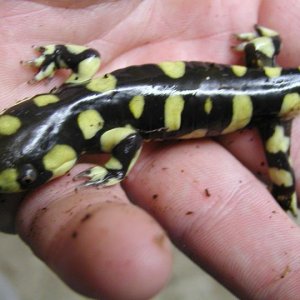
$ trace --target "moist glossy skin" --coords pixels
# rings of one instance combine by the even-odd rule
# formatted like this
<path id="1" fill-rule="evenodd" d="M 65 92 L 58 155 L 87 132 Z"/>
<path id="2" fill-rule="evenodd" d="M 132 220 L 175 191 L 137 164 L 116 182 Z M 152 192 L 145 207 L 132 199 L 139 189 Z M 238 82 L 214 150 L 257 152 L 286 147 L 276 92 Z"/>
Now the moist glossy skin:
<path id="1" fill-rule="evenodd" d="M 127 67 L 91 80 L 100 63 L 99 54 L 94 50 L 75 45 L 51 45 L 37 49 L 43 54 L 29 63 L 39 68 L 39 73 L 34 77 L 36 81 L 52 76 L 57 68 L 70 68 L 73 73 L 62 87 L 48 94 L 38 95 L 7 110 L 0 117 L 0 192 L 17 192 L 34 188 L 53 178 L 63 175 L 72 168 L 81 154 L 87 152 L 99 152 L 110 153 L 111 157 L 105 165 L 95 167 L 78 174 L 76 178 L 86 177 L 85 186 L 112 185 L 121 181 L 131 169 L 138 157 L 143 140 L 178 138 L 197 138 L 227 134 L 251 126 L 256 126 L 261 134 L 269 166 L 270 179 L 273 185 L 272 193 L 284 209 L 296 212 L 295 180 L 289 158 L 291 118 L 300 110 L 300 69 L 283 70 L 275 65 L 274 60 L 279 51 L 280 39 L 276 32 L 262 27 L 256 27 L 256 34 L 243 34 L 238 37 L 245 42 L 238 46 L 237 50 L 245 51 L 247 67 L 239 66 L 228 66 L 195 62 L 165 62 L 157 64 Z"/>

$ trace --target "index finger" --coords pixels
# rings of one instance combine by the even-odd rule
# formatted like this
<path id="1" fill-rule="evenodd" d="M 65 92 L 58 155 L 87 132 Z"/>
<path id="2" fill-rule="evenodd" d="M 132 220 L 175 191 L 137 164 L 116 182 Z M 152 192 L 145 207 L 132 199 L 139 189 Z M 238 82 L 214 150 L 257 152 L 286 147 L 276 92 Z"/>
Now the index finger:
<path id="1" fill-rule="evenodd" d="M 240 298 L 255 299 L 270 299 L 274 297 L 292 298 L 299 294 L 299 264 L 300 230 L 287 215 L 277 204 L 263 184 L 233 156 L 218 144 L 211 141 L 191 141 L 179 143 L 175 148 L 170 146 L 163 149 L 150 149 L 150 154 L 133 171 L 125 183 L 126 191 L 135 202 L 153 214 L 166 229 L 177 246 L 202 267 L 215 277 Z"/>

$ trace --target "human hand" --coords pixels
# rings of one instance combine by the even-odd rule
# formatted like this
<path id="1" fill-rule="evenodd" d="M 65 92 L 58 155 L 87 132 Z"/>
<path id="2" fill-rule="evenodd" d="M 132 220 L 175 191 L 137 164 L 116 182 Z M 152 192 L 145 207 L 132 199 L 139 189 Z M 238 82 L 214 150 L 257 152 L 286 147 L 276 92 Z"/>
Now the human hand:
<path id="1" fill-rule="evenodd" d="M 179 248 L 241 298 L 269 299 L 274 297 L 291 299 L 298 294 L 300 233 L 298 228 L 278 206 L 267 190 L 251 172 L 266 173 L 266 167 L 260 164 L 264 160 L 259 139 L 253 130 L 220 138 L 217 142 L 208 139 L 146 145 L 139 161 L 122 185 L 103 189 L 84 189 L 74 192 L 77 183 L 71 179 L 74 175 L 87 168 L 87 164 L 80 164 L 71 171 L 71 176 L 65 176 L 34 191 L 23 202 L 16 220 L 19 233 L 39 257 L 43 260 L 66 282 L 74 289 L 91 297 L 114 299 L 148 299 L 162 288 L 169 276 L 172 263 L 170 245 L 166 233 Z M 223 1 L 149 1 L 86 1 L 82 4 L 74 4 L 70 1 L 51 1 L 51 6 L 41 1 L 0 2 L 2 42 L 0 49 L 2 64 L 0 71 L 2 108 L 12 105 L 16 99 L 50 89 L 48 85 L 27 86 L 26 82 L 32 75 L 18 65 L 18 61 L 32 56 L 31 44 L 68 43 L 87 44 L 99 50 L 103 59 L 103 73 L 128 65 L 174 59 L 237 63 L 237 55 L 231 51 L 231 34 L 252 30 L 253 24 L 258 23 L 279 31 L 284 41 L 284 47 L 279 64 L 296 66 L 300 45 L 297 41 L 299 20 L 297 13 L 298 2 L 264 1 Z M 297 177 L 300 164 L 298 136 L 300 132 L 299 117 L 294 123 L 292 153 Z M 129 199 L 142 208 L 132 205 Z M 290 19 L 291 28 L 285 19 Z"/>

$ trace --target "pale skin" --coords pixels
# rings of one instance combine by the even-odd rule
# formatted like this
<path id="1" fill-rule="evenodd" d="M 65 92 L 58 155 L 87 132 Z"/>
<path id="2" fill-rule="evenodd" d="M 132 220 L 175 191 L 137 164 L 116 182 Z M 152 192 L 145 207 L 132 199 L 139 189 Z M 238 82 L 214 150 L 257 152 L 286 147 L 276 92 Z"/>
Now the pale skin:
<path id="1" fill-rule="evenodd" d="M 75 192 L 76 183 L 71 177 L 86 168 L 88 164 L 79 164 L 71 172 L 71 176 L 65 176 L 44 186 L 27 196 L 20 209 L 16 220 L 18 232 L 38 257 L 45 261 L 71 288 L 90 297 L 110 299 L 149 299 L 163 288 L 171 274 L 172 256 L 169 238 L 185 253 L 239 297 L 248 299 L 297 298 L 300 292 L 300 231 L 297 225 L 281 210 L 265 187 L 252 173 L 267 173 L 262 148 L 257 134 L 254 130 L 219 138 L 217 142 L 209 139 L 145 145 L 140 159 L 126 180 L 120 185 L 102 189 L 88 188 Z M 279 31 L 285 43 L 278 63 L 284 66 L 300 66 L 299 52 L 300 4 L 297 0 L 242 1 L 237 0 L 223 1 L 152 0 L 142 1 L 82 1 L 82 5 L 73 6 L 71 1 L 24 1 L 0 0 L 1 64 L 0 72 L 1 108 L 13 105 L 16 100 L 47 90 L 62 81 L 62 76 L 48 84 L 27 85 L 33 71 L 19 65 L 20 59 L 30 59 L 33 55 L 31 46 L 53 43 L 72 43 L 88 45 L 100 50 L 103 60 L 102 73 L 129 65 L 178 59 L 235 63 L 240 62 L 240 56 L 229 49 L 234 42 L 231 34 L 252 30 L 252 26 L 257 23 Z M 300 178 L 300 120 L 296 118 L 293 126 L 292 156 L 296 172 L 296 178 Z"/>

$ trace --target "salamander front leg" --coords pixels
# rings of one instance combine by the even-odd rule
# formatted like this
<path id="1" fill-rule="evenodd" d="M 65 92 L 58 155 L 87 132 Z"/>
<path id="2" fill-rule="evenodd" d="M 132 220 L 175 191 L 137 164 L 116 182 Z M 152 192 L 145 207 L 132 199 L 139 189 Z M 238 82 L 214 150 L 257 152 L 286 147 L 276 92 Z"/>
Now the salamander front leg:
<path id="1" fill-rule="evenodd" d="M 66 81 L 66 83 L 81 83 L 90 80 L 98 70 L 100 66 L 100 55 L 96 50 L 77 45 L 67 44 L 69 45 L 51 45 L 35 47 L 35 50 L 39 52 L 40 56 L 32 60 L 21 62 L 39 69 L 38 72 L 31 81 L 32 82 L 40 81 L 44 79 L 53 77 L 58 69 L 70 69 L 72 72 L 70 76 Z"/>
<path id="2" fill-rule="evenodd" d="M 271 190 L 274 197 L 284 210 L 289 210 L 295 217 L 297 214 L 297 202 L 294 172 L 291 163 L 290 155 L 291 133 L 291 121 L 277 121 L 270 124 L 266 124 L 260 127 L 259 130 L 264 144 L 265 152 L 269 168 L 269 174 L 272 185 Z"/>
<path id="3" fill-rule="evenodd" d="M 106 186 L 113 185 L 121 181 L 128 173 L 135 163 L 141 150 L 142 140 L 141 136 L 133 129 L 125 127 L 118 128 L 115 128 L 107 131 L 101 136 L 100 143 L 102 151 L 107 153 L 111 153 L 111 157 L 104 166 L 97 166 L 87 170 L 77 175 L 75 179 L 87 178 L 89 179 L 80 186 L 100 186 L 98 185 Z"/>

